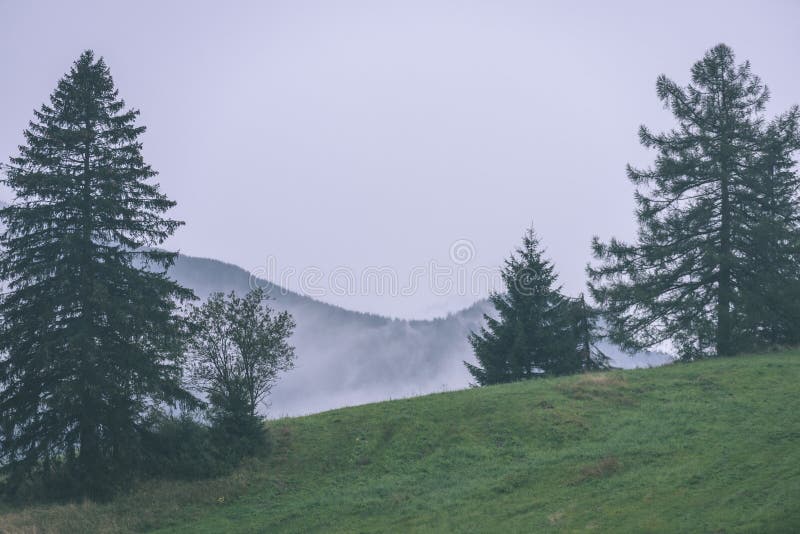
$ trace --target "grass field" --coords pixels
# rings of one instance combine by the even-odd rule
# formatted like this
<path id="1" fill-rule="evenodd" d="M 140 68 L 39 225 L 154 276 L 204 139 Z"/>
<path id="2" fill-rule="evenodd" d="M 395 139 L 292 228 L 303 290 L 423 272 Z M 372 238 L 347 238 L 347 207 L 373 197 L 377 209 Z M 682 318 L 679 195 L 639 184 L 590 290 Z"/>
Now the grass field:
<path id="1" fill-rule="evenodd" d="M 229 477 L 198 482 L 152 482 L 108 504 L 54 505 L 16 509 L 0 506 L 0 532 L 156 531 L 193 533 L 254 532 L 800 532 L 800 354 L 796 351 L 674 365 L 658 369 L 608 372 L 440 394 L 357 407 L 270 422 L 274 451 L 268 459 L 251 461 Z"/>

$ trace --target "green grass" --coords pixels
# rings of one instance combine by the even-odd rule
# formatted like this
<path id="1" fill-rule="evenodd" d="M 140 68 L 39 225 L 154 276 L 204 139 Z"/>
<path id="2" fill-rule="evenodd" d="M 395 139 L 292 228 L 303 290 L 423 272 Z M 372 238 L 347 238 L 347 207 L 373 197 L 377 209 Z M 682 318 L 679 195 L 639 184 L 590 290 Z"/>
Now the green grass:
<path id="1" fill-rule="evenodd" d="M 85 503 L 13 509 L 0 507 L 0 532 L 162 531 L 167 532 L 572 532 L 800 532 L 800 352 L 783 353 L 730 358 L 648 370 L 616 371 L 447 393 L 369 405 L 271 422 L 275 453 L 266 460 L 253 460 L 229 477 L 193 483 L 152 482 L 108 504 Z"/>

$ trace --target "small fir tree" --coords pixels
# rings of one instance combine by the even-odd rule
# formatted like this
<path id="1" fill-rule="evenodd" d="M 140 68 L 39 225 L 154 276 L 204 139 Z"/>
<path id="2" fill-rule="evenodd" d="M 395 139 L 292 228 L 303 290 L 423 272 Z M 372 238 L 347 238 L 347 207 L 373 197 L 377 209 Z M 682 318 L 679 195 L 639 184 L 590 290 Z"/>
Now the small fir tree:
<path id="1" fill-rule="evenodd" d="M 536 235 L 531 227 L 524 236 L 522 246 L 506 261 L 501 276 L 507 291 L 493 294 L 489 297 L 497 312 L 497 317 L 484 315 L 486 324 L 479 333 L 471 333 L 469 340 L 474 350 L 478 365 L 463 362 L 479 386 L 509 382 L 530 378 L 574 373 L 582 370 L 603 366 L 603 357 L 594 349 L 595 333 L 594 320 L 582 299 L 576 302 L 564 297 L 556 285 L 557 278 L 552 263 L 544 257 Z"/>

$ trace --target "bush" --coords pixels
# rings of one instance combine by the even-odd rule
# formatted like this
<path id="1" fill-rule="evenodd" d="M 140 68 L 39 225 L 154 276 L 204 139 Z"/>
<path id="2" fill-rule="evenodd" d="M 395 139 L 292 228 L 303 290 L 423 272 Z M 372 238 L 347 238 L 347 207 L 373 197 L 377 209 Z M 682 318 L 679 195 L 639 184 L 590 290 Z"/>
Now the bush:
<path id="1" fill-rule="evenodd" d="M 224 397 L 212 395 L 212 407 L 210 414 L 212 424 L 210 429 L 212 445 L 221 462 L 232 465 L 238 464 L 244 457 L 269 454 L 270 446 L 267 431 L 262 418 L 249 412 L 244 395 L 230 394 Z"/>
<path id="2" fill-rule="evenodd" d="M 143 466 L 143 474 L 148 477 L 187 479 L 195 479 L 219 475 L 227 471 L 228 465 L 220 459 L 211 440 L 211 429 L 188 414 L 177 417 L 161 416 L 154 420 L 150 428 L 144 435 L 144 447 L 146 459 Z"/>
<path id="3" fill-rule="evenodd" d="M 261 418 L 236 412 L 215 410 L 209 413 L 210 425 L 188 413 L 179 416 L 153 415 L 136 436 L 140 443 L 141 456 L 126 458 L 124 465 L 112 466 L 104 474 L 103 483 L 91 497 L 96 500 L 108 499 L 132 487 L 132 481 L 158 478 L 165 479 L 194 480 L 224 475 L 239 465 L 245 457 L 268 454 L 270 450 L 269 435 Z M 10 502 L 32 502 L 69 501 L 82 493 L 74 455 L 65 454 L 54 458 L 46 458 L 34 473 L 0 465 L 0 494 Z"/>
<path id="4" fill-rule="evenodd" d="M 211 426 L 195 419 L 190 413 L 179 417 L 161 417 L 153 423 L 144 440 L 146 459 L 144 463 L 143 475 L 149 478 L 197 479 L 222 475 L 227 473 L 238 465 L 245 457 L 268 454 L 270 449 L 267 429 L 260 418 L 238 414 L 211 412 Z"/>

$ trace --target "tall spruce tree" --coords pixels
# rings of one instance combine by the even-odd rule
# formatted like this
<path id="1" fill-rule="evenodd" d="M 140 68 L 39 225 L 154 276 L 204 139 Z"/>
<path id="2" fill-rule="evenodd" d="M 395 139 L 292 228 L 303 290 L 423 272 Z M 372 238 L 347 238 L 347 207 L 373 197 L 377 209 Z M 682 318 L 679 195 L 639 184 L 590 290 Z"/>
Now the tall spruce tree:
<path id="1" fill-rule="evenodd" d="M 759 266 L 753 264 L 754 223 L 772 218 L 759 203 L 772 194 L 755 194 L 756 183 L 762 188 L 765 143 L 786 143 L 777 136 L 764 134 L 763 109 L 770 93 L 746 62 L 736 65 L 733 50 L 721 43 L 712 49 L 691 69 L 691 83 L 685 88 L 661 75 L 656 84 L 658 97 L 677 119 L 676 129 L 655 135 L 642 125 L 639 134 L 641 144 L 658 152 L 654 167 L 643 171 L 628 166 L 628 177 L 635 186 L 639 232 L 636 244 L 627 244 L 613 239 L 607 245 L 594 238 L 593 251 L 601 265 L 588 268 L 592 296 L 600 303 L 607 320 L 611 339 L 629 349 L 642 349 L 670 341 L 685 360 L 711 355 L 730 355 L 741 349 L 746 330 L 742 325 L 749 297 L 745 290 Z M 781 229 L 770 228 L 770 236 L 789 228 L 780 223 Z M 777 146 L 769 150 L 785 155 L 784 149 Z"/>
<path id="2" fill-rule="evenodd" d="M 574 301 L 563 296 L 556 284 L 557 278 L 552 263 L 544 257 L 536 234 L 532 228 L 524 235 L 522 245 L 506 260 L 501 276 L 507 291 L 493 294 L 489 297 L 497 312 L 497 318 L 485 314 L 486 325 L 478 333 L 472 332 L 468 338 L 474 350 L 478 365 L 463 362 L 479 386 L 509 382 L 531 378 L 574 373 L 582 370 L 605 366 L 604 357 L 593 348 L 595 326 L 587 308 L 581 306 L 582 300 Z"/>
<path id="3" fill-rule="evenodd" d="M 181 360 L 185 338 L 176 302 L 194 296 L 165 275 L 176 254 L 145 247 L 161 244 L 182 223 L 160 216 L 173 205 L 150 180 L 157 174 L 142 159 L 139 137 L 146 128 L 134 124 L 139 111 L 124 108 L 105 62 L 88 50 L 82 54 L 25 131 L 25 143 L 6 169 L 6 183 L 16 195 L 15 203 L 0 212 L 6 227 L 1 240 L 0 274 L 7 288 L 0 301 L 0 412 L 2 419 L 2 458 L 14 486 L 35 475 L 68 474 L 81 491 L 97 494 L 138 462 L 141 432 L 148 413 L 166 404 L 194 400 L 181 386 Z"/>

